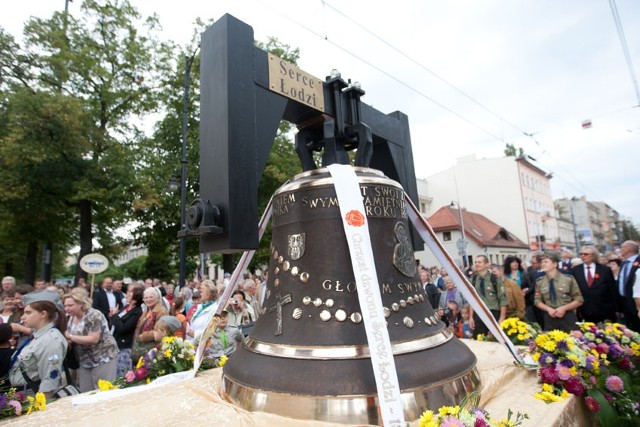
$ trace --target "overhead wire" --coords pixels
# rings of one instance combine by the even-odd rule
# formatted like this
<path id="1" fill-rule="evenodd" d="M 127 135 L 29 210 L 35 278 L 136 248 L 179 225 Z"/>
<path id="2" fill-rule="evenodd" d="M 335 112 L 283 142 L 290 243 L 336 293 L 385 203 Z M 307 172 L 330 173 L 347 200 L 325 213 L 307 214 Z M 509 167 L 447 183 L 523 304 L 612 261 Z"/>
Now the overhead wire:
<path id="1" fill-rule="evenodd" d="M 628 46 L 626 40 L 625 34 L 622 25 L 615 0 L 609 0 L 610 6 L 622 48 L 626 63 L 628 67 L 633 86 L 635 91 L 636 99 L 638 102 L 638 107 L 640 107 L 640 90 L 634 69 L 632 60 L 630 55 Z"/>
<path id="2" fill-rule="evenodd" d="M 329 3 L 325 0 L 320 0 L 322 4 L 341 16 L 351 22 L 382 43 L 439 80 L 481 108 L 516 130 L 535 144 L 542 154 L 546 155 L 552 160 L 572 178 L 581 188 L 562 178 L 566 182 L 579 191 L 585 191 L 598 198 L 595 192 L 582 183 L 571 171 L 545 149 L 538 139 L 533 136 L 540 132 L 528 132 L 483 104 L 479 101 L 410 56 L 365 27 L 355 20 Z M 415 93 L 428 100 L 437 106 L 445 110 L 497 141 L 505 142 L 504 138 L 486 129 L 449 107 L 445 105 L 408 83 L 386 71 L 364 58 L 330 39 L 327 34 L 321 34 L 308 26 L 272 7 L 260 1 L 255 0 L 266 8 L 270 10 L 328 43 L 374 69 Z M 327 19 L 323 12 L 323 20 Z"/>

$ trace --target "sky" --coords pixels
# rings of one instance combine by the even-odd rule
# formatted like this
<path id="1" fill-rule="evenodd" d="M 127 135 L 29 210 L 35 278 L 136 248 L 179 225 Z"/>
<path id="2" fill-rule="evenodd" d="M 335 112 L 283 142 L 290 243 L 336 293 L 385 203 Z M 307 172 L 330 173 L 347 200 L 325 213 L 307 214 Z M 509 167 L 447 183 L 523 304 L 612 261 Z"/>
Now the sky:
<path id="1" fill-rule="evenodd" d="M 637 195 L 640 185 L 640 104 L 608 0 L 517 0 L 447 1 L 401 0 L 396 2 L 319 0 L 183 0 L 179 2 L 129 0 L 143 15 L 158 14 L 163 30 L 161 37 L 186 46 L 191 40 L 196 18 L 215 21 L 227 12 L 253 27 L 256 40 L 265 41 L 271 36 L 300 50 L 299 67 L 322 80 L 334 69 L 341 71 L 343 78 L 359 82 L 366 93 L 362 101 L 387 114 L 398 110 L 408 115 L 417 178 L 424 178 L 455 165 L 456 159 L 473 154 L 482 159 L 502 156 L 506 142 L 522 148 L 537 161 L 537 165 L 554 176 L 551 182 L 553 198 L 586 196 L 588 200 L 604 201 L 633 223 L 640 224 L 640 206 Z M 48 17 L 56 10 L 64 10 L 65 0 L 31 0 L 14 3 L 0 14 L 0 26 L 18 38 L 29 16 Z M 636 81 L 640 78 L 640 0 L 615 0 Z M 70 14 L 80 14 L 80 0 L 69 3 Z M 582 121 L 591 120 L 592 128 L 583 130 Z"/>

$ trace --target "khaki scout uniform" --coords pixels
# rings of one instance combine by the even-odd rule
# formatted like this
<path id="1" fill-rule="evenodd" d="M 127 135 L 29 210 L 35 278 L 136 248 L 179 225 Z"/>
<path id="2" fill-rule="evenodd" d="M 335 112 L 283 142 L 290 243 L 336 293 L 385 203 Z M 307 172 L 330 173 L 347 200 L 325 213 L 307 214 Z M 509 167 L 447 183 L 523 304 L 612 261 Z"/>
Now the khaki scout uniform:
<path id="1" fill-rule="evenodd" d="M 505 290 L 503 281 L 488 271 L 482 276 L 476 274 L 472 278 L 472 283 L 476 290 L 479 296 L 492 313 L 495 319 L 498 320 L 500 316 L 500 311 L 502 306 L 508 306 L 508 299 Z M 474 310 L 474 319 L 475 325 L 474 334 L 474 338 L 481 334 L 486 334 L 490 331 Z M 481 279 L 484 279 L 484 293 L 482 292 Z"/>
<path id="2" fill-rule="evenodd" d="M 555 304 L 551 303 L 550 284 L 550 278 L 546 275 L 540 278 L 536 282 L 536 288 L 534 302 L 534 306 L 541 302 L 552 308 L 557 308 L 575 301 L 583 302 L 584 300 L 582 296 L 578 285 L 573 276 L 563 274 L 558 271 L 554 277 L 555 299 Z M 577 319 L 574 309 L 566 312 L 564 317 L 560 318 L 551 317 L 545 310 L 544 315 L 544 330 L 550 330 L 557 329 L 569 332 L 575 328 L 575 324 Z"/>
<path id="3" fill-rule="evenodd" d="M 12 385 L 17 388 L 23 388 L 27 387 L 27 383 L 20 369 L 21 368 L 31 381 L 36 382 L 40 381 L 40 385 L 38 390 L 32 390 L 35 392 L 53 392 L 61 386 L 61 377 L 63 373 L 63 368 L 62 364 L 67 350 L 67 341 L 61 333 L 51 323 L 38 330 L 33 333 L 33 338 L 22 350 L 15 363 L 10 370 L 9 374 L 9 378 Z"/>

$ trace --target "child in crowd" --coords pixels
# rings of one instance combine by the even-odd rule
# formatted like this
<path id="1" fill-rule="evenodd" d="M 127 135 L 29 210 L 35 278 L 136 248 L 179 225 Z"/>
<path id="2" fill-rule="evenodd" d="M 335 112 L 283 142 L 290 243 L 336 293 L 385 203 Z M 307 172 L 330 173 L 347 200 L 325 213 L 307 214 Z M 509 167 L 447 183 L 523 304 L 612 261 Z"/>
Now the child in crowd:
<path id="1" fill-rule="evenodd" d="M 165 337 L 172 336 L 176 336 L 176 332 L 182 328 L 181 322 L 174 316 L 165 315 L 160 317 L 153 330 L 154 341 L 159 342 Z"/>
<path id="2" fill-rule="evenodd" d="M 470 314 L 470 309 L 468 304 L 466 304 L 462 307 L 461 311 L 462 321 L 463 321 L 462 328 L 462 338 L 472 338 L 473 336 L 473 331 L 470 326 L 469 324 Z"/>
<path id="3" fill-rule="evenodd" d="M 175 332 L 175 336 L 179 338 L 185 338 L 185 333 L 187 325 L 187 322 L 185 314 L 183 314 L 185 304 L 184 299 L 180 296 L 174 297 L 174 305 L 172 308 L 170 313 L 178 319 L 181 323 L 181 327 Z"/>
<path id="4" fill-rule="evenodd" d="M 244 337 L 241 331 L 238 327 L 234 326 L 228 324 L 228 313 L 226 309 L 220 314 L 220 319 L 215 332 L 207 344 L 207 353 L 216 358 L 225 355 L 229 355 L 235 351 L 237 343 L 239 343 Z"/>

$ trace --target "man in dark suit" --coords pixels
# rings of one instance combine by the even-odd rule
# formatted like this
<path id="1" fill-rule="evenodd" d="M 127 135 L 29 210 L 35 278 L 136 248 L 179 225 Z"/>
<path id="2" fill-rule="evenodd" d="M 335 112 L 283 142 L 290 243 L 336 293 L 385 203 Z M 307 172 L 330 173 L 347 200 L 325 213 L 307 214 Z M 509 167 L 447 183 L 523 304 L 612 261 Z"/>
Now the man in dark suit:
<path id="1" fill-rule="evenodd" d="M 619 310 L 624 314 L 625 324 L 631 329 L 640 333 L 640 279 L 638 278 L 640 269 L 640 243 L 630 240 L 622 243 L 620 250 L 620 255 L 623 259 L 618 279 L 618 289 L 620 297 L 619 304 Z"/>
<path id="2" fill-rule="evenodd" d="M 92 307 L 102 312 L 105 317 L 109 322 L 109 326 L 111 323 L 111 316 L 117 313 L 122 307 L 122 293 L 115 293 L 113 290 L 113 280 L 109 277 L 105 277 L 100 287 L 94 291 Z"/>
<path id="3" fill-rule="evenodd" d="M 577 281 L 581 292 L 584 299 L 584 303 L 578 310 L 579 319 L 590 322 L 597 323 L 607 320 L 616 321 L 615 311 L 616 313 L 617 292 L 616 281 L 610 268 L 597 262 L 599 255 L 598 251 L 592 246 L 585 246 L 580 249 L 579 255 L 583 263 L 572 268 L 571 273 Z"/>

